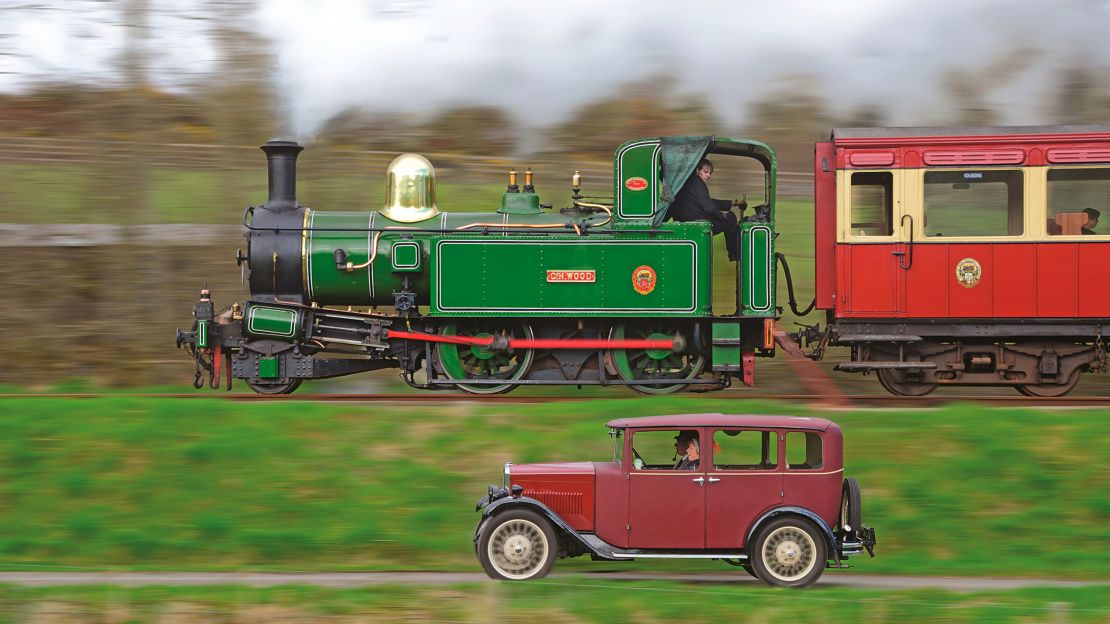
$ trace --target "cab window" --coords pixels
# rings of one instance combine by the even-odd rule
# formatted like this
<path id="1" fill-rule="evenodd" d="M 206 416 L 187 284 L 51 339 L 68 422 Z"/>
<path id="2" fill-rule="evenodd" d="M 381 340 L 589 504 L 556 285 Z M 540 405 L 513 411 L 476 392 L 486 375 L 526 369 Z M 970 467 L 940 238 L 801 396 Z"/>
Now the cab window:
<path id="1" fill-rule="evenodd" d="M 889 236 L 893 234 L 893 174 L 889 172 L 854 172 L 851 176 L 850 219 L 850 234 L 858 236 Z"/>
<path id="2" fill-rule="evenodd" d="M 733 471 L 774 470 L 778 465 L 778 445 L 776 432 L 728 429 L 714 431 L 713 457 L 714 469 L 721 471 Z"/>
<path id="3" fill-rule="evenodd" d="M 1047 175 L 1047 218 L 1046 229 L 1049 235 L 1110 235 L 1110 212 L 1101 220 L 1101 214 L 1110 203 L 1110 168 L 1081 168 L 1079 169 L 1050 169 Z"/>
<path id="4" fill-rule="evenodd" d="M 640 431 L 633 433 L 631 441 L 633 470 L 674 470 L 681 458 L 677 450 L 678 437 L 685 431 L 687 436 L 693 435 L 695 441 L 698 435 L 696 430 L 674 430 Z"/>
<path id="5" fill-rule="evenodd" d="M 989 170 L 959 170 L 927 171 L 924 175 L 924 232 L 927 237 L 957 237 L 1022 236 L 1024 229 L 1024 196 L 1023 173 L 1019 170 Z"/>
<path id="6" fill-rule="evenodd" d="M 786 458 L 789 469 L 819 469 L 823 467 L 823 455 L 822 440 L 819 434 L 810 432 L 789 432 L 786 436 Z"/>

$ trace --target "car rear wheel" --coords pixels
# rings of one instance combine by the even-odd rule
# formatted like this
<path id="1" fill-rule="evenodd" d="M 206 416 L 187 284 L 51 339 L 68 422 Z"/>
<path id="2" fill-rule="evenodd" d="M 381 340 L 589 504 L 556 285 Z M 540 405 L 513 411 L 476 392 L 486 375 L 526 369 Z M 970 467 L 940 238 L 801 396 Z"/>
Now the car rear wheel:
<path id="1" fill-rule="evenodd" d="M 787 587 L 803 587 L 813 584 L 822 574 L 827 563 L 827 546 L 824 538 L 811 521 L 796 517 L 785 517 L 773 521 L 761 530 L 750 553 L 750 560 L 756 577 L 768 585 Z"/>
<path id="2" fill-rule="evenodd" d="M 490 519 L 482 531 L 479 541 L 478 554 L 484 570 L 491 578 L 501 580 L 524 580 L 545 577 L 552 567 L 557 549 L 557 537 L 549 521 L 533 511 L 522 509 L 501 513 Z"/>

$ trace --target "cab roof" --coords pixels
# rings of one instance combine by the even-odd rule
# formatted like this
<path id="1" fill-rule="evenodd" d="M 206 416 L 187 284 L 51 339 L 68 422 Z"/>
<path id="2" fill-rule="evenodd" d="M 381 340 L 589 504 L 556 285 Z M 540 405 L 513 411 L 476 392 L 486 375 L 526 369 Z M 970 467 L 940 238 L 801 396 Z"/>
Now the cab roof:
<path id="1" fill-rule="evenodd" d="M 651 427 L 669 427 L 682 428 L 712 426 L 769 428 L 780 429 L 800 429 L 824 431 L 833 423 L 827 419 L 806 417 L 757 415 L 730 415 L 718 413 L 668 415 L 617 419 L 607 422 L 608 427 L 617 429 Z"/>

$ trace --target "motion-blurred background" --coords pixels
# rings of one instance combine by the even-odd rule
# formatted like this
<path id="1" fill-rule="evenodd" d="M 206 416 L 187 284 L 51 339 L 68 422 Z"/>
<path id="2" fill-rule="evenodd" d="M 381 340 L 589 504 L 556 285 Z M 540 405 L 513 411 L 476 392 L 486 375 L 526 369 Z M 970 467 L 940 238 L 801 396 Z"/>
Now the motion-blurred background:
<path id="1" fill-rule="evenodd" d="M 441 209 L 488 210 L 497 203 L 505 170 L 533 166 L 543 200 L 565 206 L 572 169 L 582 169 L 588 192 L 611 194 L 611 151 L 630 138 L 672 134 L 710 134 L 756 138 L 771 144 L 780 154 L 780 248 L 788 253 L 805 302 L 811 297 L 811 146 L 836 126 L 1030 124 L 1104 122 L 1110 99 L 1110 1 L 979 0 L 961 3 L 894 1 L 737 3 L 711 0 L 680 8 L 669 2 L 472 3 L 450 0 L 120 0 L 3 0 L 0 4 L 0 275 L 0 384 L 42 388 L 73 377 L 109 387 L 188 382 L 191 364 L 172 350 L 173 329 L 188 324 L 191 301 L 207 282 L 221 307 L 246 295 L 233 259 L 243 207 L 265 200 L 265 166 L 257 145 L 277 135 L 309 146 L 302 159 L 299 199 L 317 210 L 380 209 L 385 165 L 400 151 L 423 152 L 438 167 Z M 749 191 L 718 174 L 713 191 L 722 197 Z"/>

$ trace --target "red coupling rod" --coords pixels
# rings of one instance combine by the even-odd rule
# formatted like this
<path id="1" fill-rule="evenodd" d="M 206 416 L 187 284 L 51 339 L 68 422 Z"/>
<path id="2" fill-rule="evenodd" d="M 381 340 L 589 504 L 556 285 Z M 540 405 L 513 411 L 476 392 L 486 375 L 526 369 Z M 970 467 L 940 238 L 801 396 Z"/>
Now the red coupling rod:
<path id="1" fill-rule="evenodd" d="M 508 348 L 533 349 L 651 349 L 675 350 L 675 339 L 582 339 L 578 338 L 558 339 L 543 339 L 509 338 Z M 492 346 L 495 340 L 493 336 L 483 337 L 448 336 L 415 332 L 387 330 L 385 338 L 393 338 L 475 346 Z"/>

